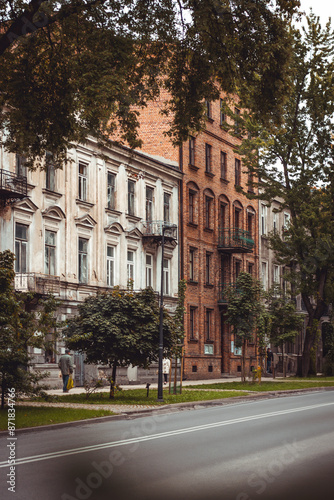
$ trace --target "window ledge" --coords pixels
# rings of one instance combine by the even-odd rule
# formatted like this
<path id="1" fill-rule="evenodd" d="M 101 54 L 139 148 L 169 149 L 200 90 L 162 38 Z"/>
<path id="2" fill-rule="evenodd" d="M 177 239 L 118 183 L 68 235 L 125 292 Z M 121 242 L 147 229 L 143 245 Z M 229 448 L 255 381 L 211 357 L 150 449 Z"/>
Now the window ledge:
<path id="1" fill-rule="evenodd" d="M 214 175 L 213 173 L 209 171 L 205 171 L 205 175 L 208 177 L 212 178 L 215 177 L 215 173 Z"/>
<path id="2" fill-rule="evenodd" d="M 118 211 L 114 209 L 111 209 L 107 207 L 105 209 L 106 213 L 107 213 L 119 216 L 123 214 L 122 213 L 121 211 Z"/>
<path id="3" fill-rule="evenodd" d="M 204 227 L 203 231 L 210 233 L 213 233 L 214 231 L 214 230 L 210 228 Z"/>
<path id="4" fill-rule="evenodd" d="M 76 204 L 85 208 L 90 208 L 94 207 L 95 204 L 94 203 L 90 203 L 84 200 L 76 199 Z"/>
<path id="5" fill-rule="evenodd" d="M 227 184 L 228 184 L 229 182 L 231 182 L 226 179 L 221 177 L 220 180 L 222 183 Z"/>
<path id="6" fill-rule="evenodd" d="M 198 228 L 198 224 L 197 223 L 189 222 L 188 221 L 187 225 L 194 228 Z"/>
<path id="7" fill-rule="evenodd" d="M 196 171 L 200 170 L 198 169 L 200 168 L 194 165 L 190 164 L 188 165 L 189 169 Z"/>
<path id="8" fill-rule="evenodd" d="M 209 288 L 210 289 L 214 288 L 214 285 L 210 283 L 205 283 L 204 286 L 204 288 Z"/>
<path id="9" fill-rule="evenodd" d="M 212 117 L 208 116 L 206 116 L 206 120 L 210 123 L 213 123 L 214 121 L 214 119 Z"/>
<path id="10" fill-rule="evenodd" d="M 198 343 L 198 339 L 190 339 L 189 338 L 188 343 L 193 344 L 197 344 Z"/>
<path id="11" fill-rule="evenodd" d="M 190 285 L 198 285 L 198 281 L 190 280 L 189 280 L 186 282 Z"/>
<path id="12" fill-rule="evenodd" d="M 43 188 L 42 191 L 43 194 L 48 195 L 53 198 L 56 199 L 58 199 L 62 197 L 63 196 L 62 194 L 52 190 L 45 188 Z"/>
<path id="13" fill-rule="evenodd" d="M 126 214 L 126 219 L 127 219 L 131 222 L 138 222 L 142 220 L 142 218 L 140 217 L 136 217 L 138 216 Z"/>

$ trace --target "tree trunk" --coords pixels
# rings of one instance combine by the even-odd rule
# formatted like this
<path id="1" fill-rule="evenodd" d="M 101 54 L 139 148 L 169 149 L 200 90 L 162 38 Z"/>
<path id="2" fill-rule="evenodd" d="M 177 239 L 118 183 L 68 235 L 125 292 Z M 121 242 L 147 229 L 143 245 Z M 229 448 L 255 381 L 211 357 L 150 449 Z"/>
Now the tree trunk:
<path id="1" fill-rule="evenodd" d="M 285 379 L 286 375 L 286 364 L 285 347 L 285 343 L 283 343 L 282 346 L 282 364 L 283 376 Z"/>
<path id="2" fill-rule="evenodd" d="M 301 371 L 301 376 L 306 377 L 313 371 L 315 367 L 311 366 L 311 355 L 314 354 L 316 358 L 317 341 L 318 336 L 319 332 L 319 321 L 313 318 L 309 318 L 308 324 L 306 330 L 304 345 L 302 356 Z"/>
<path id="3" fill-rule="evenodd" d="M 241 362 L 241 378 L 242 382 L 245 382 L 246 379 L 245 374 L 245 365 L 246 347 L 246 339 L 243 339 L 242 351 Z"/>
<path id="4" fill-rule="evenodd" d="M 112 377 L 110 381 L 110 394 L 109 398 L 112 399 L 114 399 L 115 393 L 116 381 L 116 377 L 117 363 L 116 360 L 113 364 L 112 373 Z"/>

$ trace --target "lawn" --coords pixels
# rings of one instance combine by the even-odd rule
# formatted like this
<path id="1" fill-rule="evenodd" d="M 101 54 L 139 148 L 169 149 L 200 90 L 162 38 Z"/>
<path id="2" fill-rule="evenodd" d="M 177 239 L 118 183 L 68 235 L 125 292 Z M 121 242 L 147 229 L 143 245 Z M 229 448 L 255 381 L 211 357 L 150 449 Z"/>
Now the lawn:
<path id="1" fill-rule="evenodd" d="M 61 408 L 55 407 L 40 407 L 18 406 L 15 409 L 15 425 L 16 429 L 30 427 L 74 421 L 112 415 L 112 412 L 105 410 Z M 0 409 L 0 430 L 6 430 L 7 428 L 8 415 L 7 408 L 3 409 Z"/>
<path id="2" fill-rule="evenodd" d="M 258 391 L 265 392 L 285 390 L 292 390 L 309 388 L 320 387 L 334 387 L 334 377 L 326 377 L 328 378 L 316 379 L 305 379 L 291 378 L 279 381 L 262 381 L 261 384 L 250 382 L 225 382 L 214 384 L 207 384 L 195 386 L 191 386 L 194 388 L 205 389 L 234 389 L 252 391 Z"/>
<path id="3" fill-rule="evenodd" d="M 109 399 L 109 392 L 105 392 L 93 393 L 87 400 L 86 393 L 74 394 L 69 394 L 65 396 L 52 396 L 48 401 L 87 404 L 106 404 L 129 405 L 141 405 L 145 406 L 162 405 L 177 403 L 202 401 L 209 400 L 234 397 L 247 394 L 248 390 L 241 392 L 232 389 L 222 392 L 211 391 L 206 389 L 195 391 L 183 388 L 182 394 L 170 394 L 165 389 L 163 394 L 164 402 L 157 402 L 157 389 L 150 390 L 148 398 L 146 389 L 133 389 L 117 391 L 114 399 Z M 41 398 L 33 400 L 43 401 Z"/>

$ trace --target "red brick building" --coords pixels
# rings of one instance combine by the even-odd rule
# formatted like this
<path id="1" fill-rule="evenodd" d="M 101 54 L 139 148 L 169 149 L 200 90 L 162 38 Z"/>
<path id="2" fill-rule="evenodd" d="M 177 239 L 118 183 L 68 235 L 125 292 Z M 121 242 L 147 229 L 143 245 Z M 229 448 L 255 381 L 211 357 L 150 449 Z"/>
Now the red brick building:
<path id="1" fill-rule="evenodd" d="M 168 128 L 167 118 L 159 114 L 164 102 L 160 100 L 151 105 L 140 115 L 140 136 L 143 141 L 142 148 L 144 152 L 178 161 L 183 175 L 180 192 L 180 210 L 179 233 L 180 257 L 180 276 L 187 279 L 185 330 L 186 329 L 184 375 L 187 379 L 218 378 L 223 374 L 237 374 L 241 369 L 241 361 L 238 350 L 234 348 L 234 339 L 229 327 L 224 321 L 224 312 L 226 308 L 226 298 L 223 290 L 233 282 L 241 271 L 251 272 L 256 278 L 258 274 L 258 202 L 249 200 L 246 196 L 237 192 L 236 186 L 241 186 L 246 190 L 250 189 L 248 175 L 243 170 L 240 157 L 234 153 L 234 148 L 241 140 L 225 132 L 222 126 L 225 120 L 229 120 L 221 111 L 221 101 L 206 103 L 207 119 L 206 130 L 195 136 L 178 148 L 174 147 L 169 138 L 163 134 Z M 255 345 L 249 345 L 250 364 L 255 364 Z"/>

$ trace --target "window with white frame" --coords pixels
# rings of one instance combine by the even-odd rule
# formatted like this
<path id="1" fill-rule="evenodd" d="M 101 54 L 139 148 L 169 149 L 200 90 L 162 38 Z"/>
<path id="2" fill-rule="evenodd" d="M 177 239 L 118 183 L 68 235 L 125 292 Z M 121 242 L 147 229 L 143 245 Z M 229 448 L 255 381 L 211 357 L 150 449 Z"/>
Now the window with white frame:
<path id="1" fill-rule="evenodd" d="M 145 266 L 146 272 L 146 287 L 153 287 L 153 256 L 150 254 L 146 254 L 146 268 Z"/>
<path id="2" fill-rule="evenodd" d="M 79 237 L 78 246 L 78 271 L 79 283 L 87 283 L 88 281 L 88 240 L 83 238 Z"/>
<path id="3" fill-rule="evenodd" d="M 266 235 L 267 233 L 267 207 L 265 204 L 261 204 L 261 235 Z"/>
<path id="4" fill-rule="evenodd" d="M 278 213 L 275 211 L 273 211 L 273 229 L 274 233 L 277 233 L 278 229 Z"/>
<path id="5" fill-rule="evenodd" d="M 107 286 L 112 287 L 115 285 L 115 247 L 110 245 L 107 245 Z"/>
<path id="6" fill-rule="evenodd" d="M 153 219 L 153 188 L 149 187 L 146 187 L 146 221 L 147 221 L 151 222 Z"/>
<path id="7" fill-rule="evenodd" d="M 55 191 L 55 169 L 53 160 L 54 158 L 52 153 L 47 151 L 46 154 L 45 162 L 46 168 L 46 189 L 53 191 Z"/>
<path id="8" fill-rule="evenodd" d="M 285 230 L 289 229 L 290 223 L 290 214 L 286 212 L 284 212 L 284 228 Z"/>
<path id="9" fill-rule="evenodd" d="M 107 177 L 107 204 L 108 208 L 112 210 L 115 209 L 115 204 L 116 206 L 115 199 L 115 187 L 116 175 L 111 172 L 108 172 Z"/>
<path id="10" fill-rule="evenodd" d="M 163 262 L 163 273 L 164 277 L 163 290 L 164 295 L 170 295 L 170 260 L 168 259 L 164 259 Z"/>
<path id="11" fill-rule="evenodd" d="M 166 193 L 164 193 L 164 204 L 163 208 L 164 218 L 164 222 L 169 223 L 170 221 L 170 202 L 171 198 L 170 194 Z"/>
<path id="12" fill-rule="evenodd" d="M 280 283 L 280 278 L 279 267 L 278 265 L 274 265 L 273 268 L 273 284 L 275 285 L 279 285 Z"/>
<path id="13" fill-rule="evenodd" d="M 80 200 L 85 201 L 87 200 L 87 182 L 88 182 L 87 178 L 88 172 L 88 165 L 82 162 L 79 162 L 79 179 L 78 196 Z"/>
<path id="14" fill-rule="evenodd" d="M 128 250 L 127 253 L 127 280 L 130 281 L 134 281 L 135 277 L 135 252 L 130 250 Z"/>
<path id="15" fill-rule="evenodd" d="M 27 168 L 25 164 L 26 162 L 26 158 L 22 155 L 16 154 L 16 175 L 26 177 L 27 175 Z"/>
<path id="16" fill-rule="evenodd" d="M 267 280 L 267 264 L 266 262 L 262 262 L 261 265 L 261 283 L 264 290 L 267 290 L 268 286 L 267 285 L 268 281 Z"/>
<path id="17" fill-rule="evenodd" d="M 46 230 L 45 231 L 45 274 L 52 275 L 56 275 L 56 233 L 52 231 Z"/>
<path id="18" fill-rule="evenodd" d="M 15 227 L 15 273 L 27 273 L 27 258 L 28 236 L 28 226 L 16 222 Z"/>
<path id="19" fill-rule="evenodd" d="M 135 182 L 131 180 L 128 180 L 128 215 L 134 215 L 135 211 Z"/>

